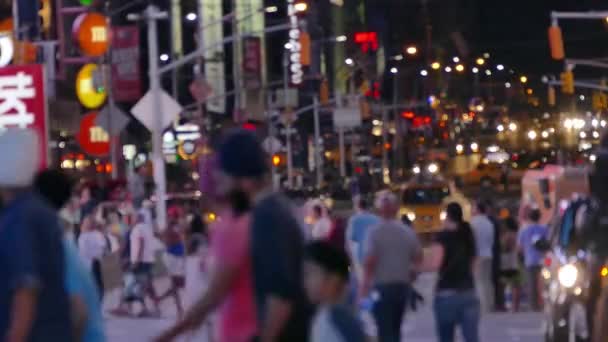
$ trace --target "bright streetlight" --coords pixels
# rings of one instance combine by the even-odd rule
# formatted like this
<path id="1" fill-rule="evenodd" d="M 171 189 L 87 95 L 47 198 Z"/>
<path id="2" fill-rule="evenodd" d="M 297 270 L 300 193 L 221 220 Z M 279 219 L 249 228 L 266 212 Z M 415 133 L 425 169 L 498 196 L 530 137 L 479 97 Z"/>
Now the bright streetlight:
<path id="1" fill-rule="evenodd" d="M 346 42 L 348 38 L 347 37 L 346 35 L 339 35 L 341 36 L 337 36 L 335 40 L 337 41 L 335 42 Z"/>
<path id="2" fill-rule="evenodd" d="M 441 66 L 442 65 L 438 62 L 434 62 L 431 64 L 431 68 L 435 70 L 438 70 Z"/>
<path id="3" fill-rule="evenodd" d="M 452 58 L 454 59 L 452 59 L 454 63 L 458 63 L 460 62 L 460 58 L 456 56 L 454 57 Z"/>
<path id="4" fill-rule="evenodd" d="M 477 64 L 480 65 L 480 66 L 485 64 L 485 60 L 482 58 L 478 58 L 476 61 Z"/>
<path id="5" fill-rule="evenodd" d="M 537 132 L 533 130 L 530 130 L 528 133 L 528 138 L 531 140 L 535 140 L 537 137 Z"/>
<path id="6" fill-rule="evenodd" d="M 276 6 L 268 6 L 270 7 L 266 7 L 265 10 L 266 13 L 274 13 L 278 12 L 278 7 Z"/>
<path id="7" fill-rule="evenodd" d="M 299 2 L 294 5 L 295 10 L 298 12 L 303 12 L 307 11 L 308 7 L 307 3 L 303 2 Z"/>
<path id="8" fill-rule="evenodd" d="M 512 122 L 512 123 L 509 124 L 509 130 L 513 132 L 515 132 L 516 131 L 518 127 L 517 128 L 517 124 Z"/>
<path id="9" fill-rule="evenodd" d="M 506 82 L 505 85 L 506 88 L 511 88 L 511 83 L 510 82 Z"/>
<path id="10" fill-rule="evenodd" d="M 289 43 L 285 43 L 284 46 L 284 48 L 287 50 L 291 50 L 293 46 L 292 45 L 292 44 L 288 42 Z"/>
<path id="11" fill-rule="evenodd" d="M 496 69 L 500 71 L 504 70 L 504 65 L 500 64 L 496 66 Z"/>
<path id="12" fill-rule="evenodd" d="M 396 74 L 398 73 L 398 69 L 396 67 L 392 67 L 390 70 L 390 71 L 392 74 Z"/>
<path id="13" fill-rule="evenodd" d="M 416 47 L 414 46 L 408 46 L 406 50 L 407 54 L 412 55 L 413 55 L 417 54 L 418 51 Z"/>
<path id="14" fill-rule="evenodd" d="M 461 64 L 459 64 L 455 66 L 456 71 L 461 72 L 465 71 L 464 70 L 464 66 Z"/>
<path id="15" fill-rule="evenodd" d="M 404 59 L 403 55 L 402 54 L 398 54 L 400 55 L 397 55 L 393 57 L 391 58 L 396 61 L 400 61 Z"/>
<path id="16" fill-rule="evenodd" d="M 489 69 L 485 71 L 485 72 L 487 76 L 491 76 L 492 74 L 492 73 Z"/>
<path id="17" fill-rule="evenodd" d="M 521 76 L 520 78 L 520 82 L 525 84 L 526 83 L 528 82 L 528 78 L 525 76 Z"/>
<path id="18" fill-rule="evenodd" d="M 160 57 L 159 57 L 162 62 L 165 62 L 169 60 L 169 55 L 167 54 L 161 54 Z"/>
<path id="19" fill-rule="evenodd" d="M 547 138 L 549 137 L 549 132 L 547 131 L 543 131 L 541 134 L 542 138 L 546 139 Z"/>
<path id="20" fill-rule="evenodd" d="M 477 72 L 478 74 L 479 70 L 477 67 L 473 67 L 472 70 L 472 72 L 476 74 Z"/>
<path id="21" fill-rule="evenodd" d="M 449 73 L 453 70 L 452 69 L 450 66 L 446 66 L 444 70 L 445 70 L 445 72 Z"/>
<path id="22" fill-rule="evenodd" d="M 499 132 L 503 132 L 505 129 L 504 125 L 500 124 L 497 126 L 497 131 Z"/>
<path id="23" fill-rule="evenodd" d="M 428 71 L 426 70 L 421 70 L 420 73 L 420 75 L 426 77 L 428 75 Z"/>
<path id="24" fill-rule="evenodd" d="M 198 18 L 197 17 L 196 13 L 191 12 L 186 15 L 186 20 L 190 21 L 194 21 Z"/>
<path id="25" fill-rule="evenodd" d="M 349 65 L 353 65 L 354 63 L 353 59 L 349 58 L 348 57 L 345 61 L 346 64 Z"/>

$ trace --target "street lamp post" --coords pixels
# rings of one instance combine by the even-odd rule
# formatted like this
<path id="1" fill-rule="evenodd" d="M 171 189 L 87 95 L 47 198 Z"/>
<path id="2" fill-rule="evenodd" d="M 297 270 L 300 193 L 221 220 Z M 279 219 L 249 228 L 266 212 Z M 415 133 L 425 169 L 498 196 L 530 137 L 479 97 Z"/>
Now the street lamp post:
<path id="1" fill-rule="evenodd" d="M 162 150 L 163 116 L 160 99 L 161 88 L 158 61 L 158 43 L 157 20 L 166 19 L 168 13 L 159 11 L 157 7 L 153 5 L 149 5 L 146 10 L 145 14 L 145 18 L 147 22 L 147 31 L 148 45 L 150 90 L 153 95 L 153 113 L 155 120 L 155 127 L 152 131 L 153 154 L 152 158 L 154 170 L 154 177 L 156 188 L 156 206 L 157 224 L 162 229 L 166 229 L 166 184 L 165 163 Z"/>
<path id="2" fill-rule="evenodd" d="M 291 117 L 289 117 L 291 114 L 287 112 L 289 104 L 288 103 L 288 98 L 287 96 L 289 88 L 289 57 L 286 49 L 283 53 L 283 92 L 283 100 L 285 115 L 286 138 L 287 158 L 287 185 L 290 190 L 293 186 L 293 157 L 291 133 L 292 126 Z"/>

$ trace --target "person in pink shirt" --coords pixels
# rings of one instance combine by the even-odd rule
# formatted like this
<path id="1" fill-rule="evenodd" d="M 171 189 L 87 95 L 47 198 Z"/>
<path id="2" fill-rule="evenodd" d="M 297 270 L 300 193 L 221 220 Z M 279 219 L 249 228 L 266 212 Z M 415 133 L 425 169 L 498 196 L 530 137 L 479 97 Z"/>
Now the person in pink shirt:
<path id="1" fill-rule="evenodd" d="M 251 342 L 257 335 L 257 320 L 253 294 L 251 257 L 250 252 L 250 207 L 248 202 L 242 194 L 228 193 L 222 195 L 220 190 L 223 206 L 218 219 L 210 229 L 213 233 L 211 240 L 211 248 L 212 268 L 208 286 L 204 294 L 179 322 L 167 330 L 156 339 L 157 342 L 165 342 L 172 341 L 178 337 L 199 328 L 210 313 L 217 309 L 216 340 L 220 342 Z M 218 182 L 229 181 L 218 175 Z"/>

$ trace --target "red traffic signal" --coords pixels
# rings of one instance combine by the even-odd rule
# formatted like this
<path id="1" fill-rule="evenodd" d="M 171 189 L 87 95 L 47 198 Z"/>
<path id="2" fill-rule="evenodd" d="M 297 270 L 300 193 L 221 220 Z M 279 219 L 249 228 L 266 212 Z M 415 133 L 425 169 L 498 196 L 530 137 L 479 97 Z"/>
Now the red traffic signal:
<path id="1" fill-rule="evenodd" d="M 379 47 L 378 37 L 377 32 L 357 32 L 354 36 L 355 43 L 359 44 L 363 53 L 366 53 L 371 50 L 373 51 L 377 51 Z"/>

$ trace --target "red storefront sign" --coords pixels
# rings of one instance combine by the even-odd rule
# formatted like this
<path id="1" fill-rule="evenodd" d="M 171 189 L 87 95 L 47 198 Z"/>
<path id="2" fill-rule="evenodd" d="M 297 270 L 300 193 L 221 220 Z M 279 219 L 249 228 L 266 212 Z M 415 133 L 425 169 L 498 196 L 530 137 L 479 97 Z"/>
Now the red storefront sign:
<path id="1" fill-rule="evenodd" d="M 243 60 L 244 82 L 245 89 L 257 89 L 261 87 L 262 79 L 262 69 L 261 48 L 262 46 L 260 37 L 247 37 L 243 39 Z"/>
<path id="2" fill-rule="evenodd" d="M 131 26 L 118 26 L 112 28 L 112 75 L 113 95 L 115 100 L 121 102 L 132 102 L 136 101 L 142 96 L 139 57 L 139 30 L 137 26 L 133 25 Z"/>
<path id="3" fill-rule="evenodd" d="M 9 66 L 0 68 L 0 135 L 2 130 L 9 128 L 29 128 L 34 130 L 38 135 L 40 143 L 41 169 L 46 168 L 48 164 L 48 129 L 47 106 L 44 84 L 44 70 L 42 65 L 25 65 L 21 66 Z"/>

